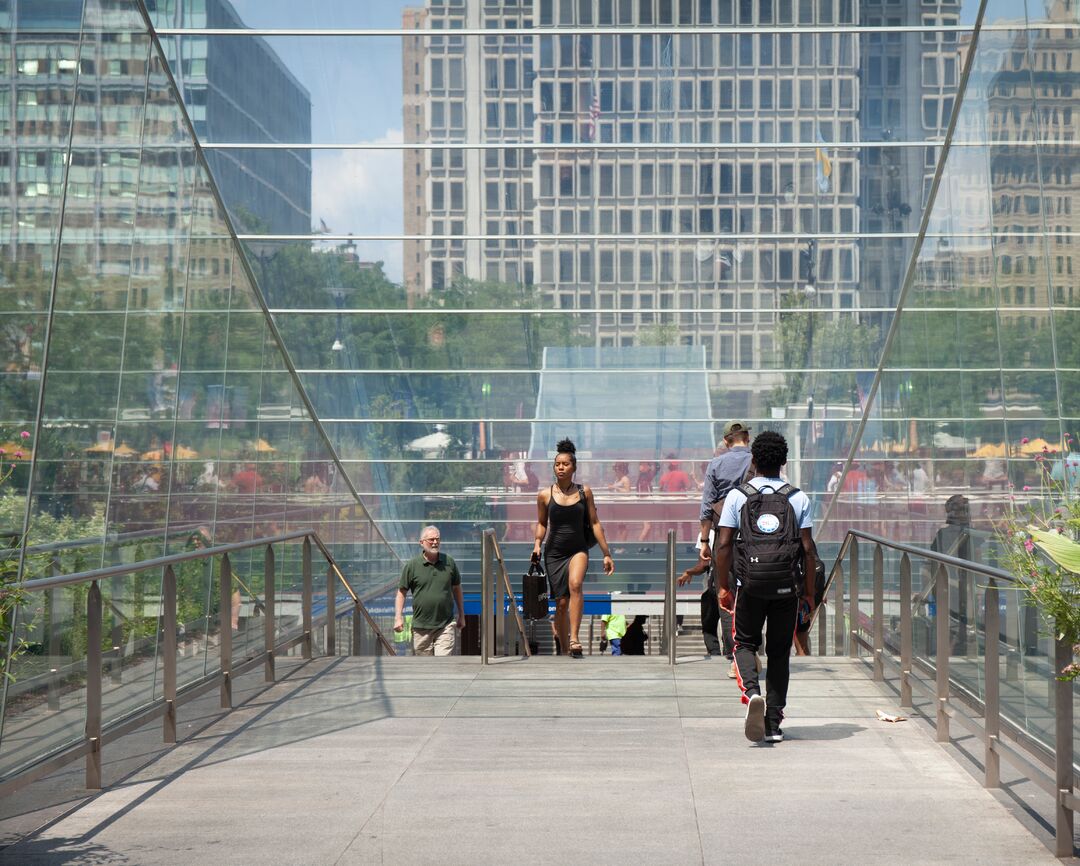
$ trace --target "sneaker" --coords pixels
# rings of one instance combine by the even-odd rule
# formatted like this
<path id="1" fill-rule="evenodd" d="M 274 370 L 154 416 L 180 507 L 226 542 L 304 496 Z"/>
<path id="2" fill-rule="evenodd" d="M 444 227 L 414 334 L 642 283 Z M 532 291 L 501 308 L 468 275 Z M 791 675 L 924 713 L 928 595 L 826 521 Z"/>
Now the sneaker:
<path id="1" fill-rule="evenodd" d="M 783 718 L 783 711 L 774 711 L 770 709 L 766 714 L 765 723 L 765 741 L 774 743 L 783 741 L 784 735 L 780 725 Z"/>
<path id="2" fill-rule="evenodd" d="M 747 739 L 753 742 L 761 742 L 765 735 L 765 712 L 766 706 L 765 699 L 759 694 L 754 694 L 749 699 L 744 724 L 744 733 Z"/>
<path id="3" fill-rule="evenodd" d="M 735 679 L 737 678 L 737 666 L 735 661 L 733 659 L 730 664 L 728 672 L 728 678 Z"/>

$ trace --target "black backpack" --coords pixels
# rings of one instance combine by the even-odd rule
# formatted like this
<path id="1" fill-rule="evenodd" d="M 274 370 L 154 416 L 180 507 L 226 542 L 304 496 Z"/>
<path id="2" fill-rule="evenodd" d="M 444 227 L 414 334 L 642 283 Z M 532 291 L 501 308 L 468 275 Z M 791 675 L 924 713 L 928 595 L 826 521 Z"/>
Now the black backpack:
<path id="1" fill-rule="evenodd" d="M 770 598 L 800 595 L 800 582 L 802 578 L 803 554 L 798 520 L 790 500 L 799 490 L 785 483 L 777 489 L 767 486 L 759 490 L 747 482 L 738 488 L 747 498 L 741 509 L 738 536 L 734 545 L 735 573 L 744 589 L 754 596 Z"/>

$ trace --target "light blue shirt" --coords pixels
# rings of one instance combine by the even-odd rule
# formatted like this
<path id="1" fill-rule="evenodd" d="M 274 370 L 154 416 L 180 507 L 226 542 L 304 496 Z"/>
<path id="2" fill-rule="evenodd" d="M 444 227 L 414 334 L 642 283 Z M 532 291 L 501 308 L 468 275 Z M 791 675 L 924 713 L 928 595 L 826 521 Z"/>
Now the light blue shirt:
<path id="1" fill-rule="evenodd" d="M 746 495 L 737 488 L 729 492 L 725 500 L 718 526 L 737 529 L 739 525 L 739 520 L 741 509 L 746 500 Z M 810 501 L 806 494 L 800 490 L 790 497 L 790 502 L 794 510 L 800 529 L 812 528 L 812 510 Z M 786 482 L 779 478 L 755 477 L 748 482 L 759 491 L 764 487 L 770 487 L 778 491 Z"/>

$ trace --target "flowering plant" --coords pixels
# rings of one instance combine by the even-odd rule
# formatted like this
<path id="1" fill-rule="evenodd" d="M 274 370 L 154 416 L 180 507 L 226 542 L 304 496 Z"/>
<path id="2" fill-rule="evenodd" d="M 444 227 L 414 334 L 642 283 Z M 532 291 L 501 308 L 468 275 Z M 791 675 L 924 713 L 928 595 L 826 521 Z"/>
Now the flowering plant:
<path id="1" fill-rule="evenodd" d="M 1063 639 L 1072 646 L 1074 657 L 1080 656 L 1080 503 L 1076 454 L 1071 454 L 1072 436 L 1066 436 L 1066 449 L 1058 463 L 1049 449 L 1035 457 L 1041 482 L 1041 491 L 1031 491 L 1030 485 L 1022 488 L 1035 494 L 1022 503 L 1012 496 L 1010 511 L 996 528 L 1005 552 L 1005 564 L 1050 626 L 1056 639 Z M 1069 680 L 1080 678 L 1080 663 L 1074 661 L 1059 671 L 1059 678 Z"/>

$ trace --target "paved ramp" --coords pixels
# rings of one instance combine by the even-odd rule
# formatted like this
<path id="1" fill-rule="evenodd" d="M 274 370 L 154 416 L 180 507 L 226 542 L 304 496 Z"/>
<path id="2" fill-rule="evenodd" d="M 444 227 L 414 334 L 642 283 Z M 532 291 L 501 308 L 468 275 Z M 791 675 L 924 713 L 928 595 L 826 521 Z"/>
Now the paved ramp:
<path id="1" fill-rule="evenodd" d="M 0 863 L 219 864 L 575 864 L 868 863 L 1057 863 L 1043 846 L 915 723 L 886 724 L 875 719 L 875 709 L 895 709 L 895 699 L 870 681 L 863 664 L 840 658 L 795 659 L 785 743 L 753 746 L 742 737 L 742 708 L 725 664 L 707 661 L 682 662 L 673 670 L 657 659 L 592 657 L 506 660 L 483 670 L 476 659 L 322 659 L 308 664 L 224 720 L 35 836 L 0 853 Z"/>

